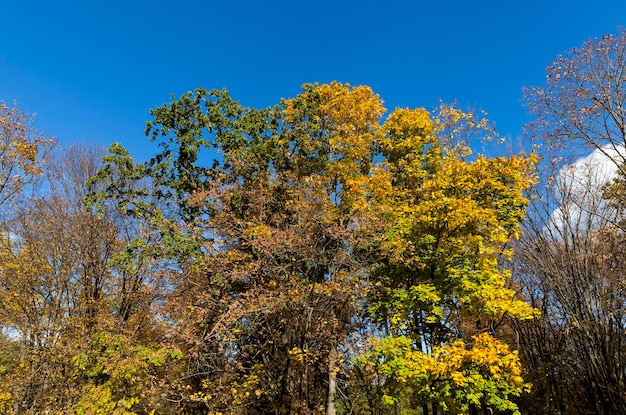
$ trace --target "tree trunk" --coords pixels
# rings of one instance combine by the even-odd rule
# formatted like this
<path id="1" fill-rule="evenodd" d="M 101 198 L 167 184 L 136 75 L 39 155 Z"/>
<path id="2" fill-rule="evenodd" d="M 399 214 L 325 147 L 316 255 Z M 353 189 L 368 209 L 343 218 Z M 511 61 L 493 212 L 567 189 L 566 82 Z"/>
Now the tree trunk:
<path id="1" fill-rule="evenodd" d="M 336 362 L 338 354 L 336 345 L 332 345 L 329 355 L 329 380 L 328 391 L 327 408 L 326 415 L 336 415 L 336 394 L 337 390 L 336 367 Z"/>

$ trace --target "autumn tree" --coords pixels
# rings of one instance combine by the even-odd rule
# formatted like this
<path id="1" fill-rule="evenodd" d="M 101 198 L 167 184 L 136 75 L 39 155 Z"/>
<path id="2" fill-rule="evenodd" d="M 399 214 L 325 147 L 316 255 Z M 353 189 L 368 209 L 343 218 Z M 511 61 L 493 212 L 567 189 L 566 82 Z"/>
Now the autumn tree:
<path id="1" fill-rule="evenodd" d="M 410 408 L 421 405 L 423 413 L 442 411 L 464 414 L 481 407 L 502 410 L 517 410 L 510 398 L 520 394 L 528 386 L 522 381 L 519 362 L 515 353 L 493 337 L 498 326 L 506 315 L 524 319 L 533 317 L 534 312 L 528 305 L 515 298 L 515 292 L 506 285 L 511 273 L 502 266 L 503 260 L 513 254 L 507 244 L 517 237 L 527 202 L 524 192 L 533 182 L 533 157 L 489 158 L 483 155 L 472 156 L 467 139 L 472 136 L 493 139 L 494 132 L 487 121 L 445 105 L 433 118 L 425 110 L 395 110 L 383 126 L 386 134 L 381 141 L 383 160 L 373 177 L 379 186 L 370 204 L 371 213 L 384 228 L 380 234 L 380 264 L 372 278 L 369 302 L 375 321 L 380 323 L 386 336 L 376 342 L 364 363 L 388 376 L 384 398 L 388 403 Z"/>
<path id="2" fill-rule="evenodd" d="M 105 169 L 121 171 L 130 180 L 143 174 L 159 192 L 162 205 L 172 208 L 168 211 L 136 197 L 148 194 L 147 189 L 117 193 L 122 206 L 139 215 L 149 214 L 162 235 L 160 251 L 179 259 L 180 279 L 173 282 L 175 288 L 169 306 L 171 317 L 180 322 L 179 333 L 191 357 L 188 379 L 196 392 L 180 398 L 189 407 L 235 409 L 260 413 L 300 412 L 317 413 L 321 405 L 334 414 L 337 374 L 342 344 L 350 329 L 358 306 L 356 298 L 367 263 L 352 251 L 357 215 L 365 204 L 364 181 L 371 167 L 376 134 L 383 107 L 377 96 L 367 87 L 352 88 L 336 84 L 307 87 L 297 99 L 285 100 L 280 108 L 261 110 L 244 109 L 222 92 L 198 91 L 153 111 L 155 118 L 147 128 L 154 138 L 164 137 L 163 151 L 144 167 L 126 164 L 127 155 L 121 148 Z M 209 168 L 197 165 L 199 149 L 215 146 L 222 152 L 222 159 Z M 103 195 L 119 184 L 104 172 L 100 175 L 109 186 Z M 206 387 L 222 383 L 223 388 Z"/>
<path id="3" fill-rule="evenodd" d="M 497 159 L 471 155 L 463 133 L 492 132 L 485 121 L 447 106 L 434 119 L 424 110 L 395 110 L 384 124 L 382 100 L 368 88 L 334 83 L 327 85 L 305 85 L 301 94 L 262 111 L 243 107 L 222 91 L 197 90 L 154 110 L 145 132 L 162 148 L 148 163 L 136 164 L 120 144 L 114 145 L 93 181 L 101 186 L 91 197 L 91 202 L 116 205 L 125 216 L 150 222 L 152 239 L 142 236 L 130 242 L 129 257 L 163 260 L 169 271 L 164 320 L 171 322 L 186 365 L 180 378 L 170 380 L 170 398 L 188 413 L 333 413 L 348 406 L 348 379 L 353 370 L 373 374 L 369 368 L 392 356 L 376 346 L 356 367 L 351 360 L 365 351 L 357 333 L 371 328 L 389 335 L 381 344 L 397 341 L 396 352 L 407 346 L 425 362 L 453 353 L 461 366 L 437 374 L 426 363 L 418 368 L 449 387 L 419 399 L 418 406 L 445 397 L 450 403 L 471 378 L 474 392 L 463 394 L 466 404 L 449 408 L 462 413 L 479 406 L 515 409 L 509 398 L 525 389 L 516 355 L 487 333 L 465 332 L 460 323 L 470 317 L 491 329 L 506 313 L 529 318 L 533 310 L 513 298 L 514 292 L 504 286 L 508 276 L 499 259 L 510 254 L 505 245 L 516 236 L 527 200 L 521 194 L 532 181 L 532 158 L 521 156 Z M 378 373 L 392 401 L 392 383 L 400 374 L 383 370 Z M 418 382 L 401 382 L 403 393 L 411 389 L 416 397 L 427 384 Z M 359 327 L 366 315 L 374 319 Z"/>
<path id="4" fill-rule="evenodd" d="M 516 324 L 521 355 L 529 370 L 534 389 L 528 403 L 528 409 L 534 413 L 591 413 L 606 414 L 624 412 L 624 340 L 623 333 L 625 328 L 623 271 L 626 264 L 623 260 L 623 231 L 615 225 L 620 212 L 603 197 L 602 185 L 608 178 L 602 174 L 594 157 L 589 157 L 561 171 L 542 196 L 534 198 L 525 227 L 525 234 L 517 248 L 518 254 L 514 261 L 515 277 L 528 301 L 543 312 L 541 318 Z"/>
<path id="5" fill-rule="evenodd" d="M 34 192 L 15 200 L 14 217 L 6 225 L 12 237 L 11 243 L 2 250 L 0 285 L 2 304 L 1 320 L 4 330 L 8 331 L 20 349 L 19 363 L 10 374 L 15 413 L 35 413 L 49 406 L 63 407 L 67 402 L 73 370 L 72 356 L 102 322 L 100 318 L 110 309 L 105 299 L 110 274 L 108 264 L 111 255 L 122 246 L 111 223 L 97 219 L 83 209 L 82 197 L 85 193 L 84 182 L 98 169 L 99 155 L 73 147 L 61 157 L 50 158 L 42 173 L 41 186 Z"/>
<path id="6" fill-rule="evenodd" d="M 44 161 L 49 150 L 53 147 L 54 141 L 36 130 L 33 125 L 33 118 L 17 107 L 0 102 L 0 225 L 0 250 L 2 258 L 1 264 L 3 269 L 0 273 L 0 278 L 6 281 L 16 269 L 17 264 L 7 254 L 15 246 L 18 236 L 12 232 L 9 222 L 15 217 L 16 205 L 27 189 L 37 181 L 43 173 Z M 9 411 L 13 405 L 13 395 L 6 384 L 6 376 L 19 366 L 20 350 L 10 338 L 11 328 L 7 327 L 6 319 L 0 319 L 0 324 L 2 347 L 0 372 L 4 385 L 0 393 L 0 409 L 4 412 Z M 4 291 L 0 296 L 0 314 L 5 315 L 16 312 L 11 305 L 13 293 Z M 37 262 L 27 266 L 37 267 Z"/>
<path id="7" fill-rule="evenodd" d="M 13 199 L 13 216 L 5 225 L 11 237 L 0 253 L 0 323 L 6 336 L 5 369 L 2 374 L 7 413 L 26 414 L 42 413 L 47 407 L 69 412 L 83 401 L 112 406 L 112 411 L 120 409 L 116 403 L 123 397 L 133 401 L 126 409 L 147 404 L 136 396 L 120 393 L 121 386 L 109 393 L 110 401 L 95 400 L 93 393 L 103 388 L 110 373 L 115 372 L 121 377 L 130 375 L 143 380 L 154 365 L 144 360 L 162 352 L 161 338 L 151 308 L 152 298 L 158 294 L 158 287 L 146 287 L 151 279 L 156 279 L 149 270 L 137 263 L 131 268 L 123 260 L 128 235 L 132 228 L 111 212 L 98 215 L 85 208 L 83 199 L 90 190 L 85 183 L 100 167 L 101 149 L 73 146 L 48 159 L 41 172 L 41 179 L 34 191 Z M 122 361 L 111 362 L 106 373 L 95 374 L 79 356 L 105 353 L 105 347 L 117 348 L 121 345 L 131 348 Z M 116 336 L 117 343 L 98 343 L 95 352 L 87 347 L 104 336 Z M 138 343 L 143 344 L 142 359 L 131 360 Z M 140 393 L 147 394 L 145 387 Z"/>

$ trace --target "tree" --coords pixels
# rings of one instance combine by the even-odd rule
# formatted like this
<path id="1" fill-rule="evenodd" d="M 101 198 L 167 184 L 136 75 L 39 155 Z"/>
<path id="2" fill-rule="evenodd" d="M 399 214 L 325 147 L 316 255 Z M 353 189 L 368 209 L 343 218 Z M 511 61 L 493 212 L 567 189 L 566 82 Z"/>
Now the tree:
<path id="1" fill-rule="evenodd" d="M 163 250 L 179 260 L 181 279 L 173 282 L 175 288 L 170 302 L 171 317 L 181 322 L 179 327 L 184 346 L 194 358 L 188 377 L 196 386 L 194 393 L 181 398 L 189 406 L 238 407 L 257 412 L 301 411 L 316 414 L 321 401 L 327 400 L 327 412 L 334 413 L 339 350 L 350 329 L 357 305 L 355 299 L 360 282 L 359 273 L 367 264 L 351 253 L 357 214 L 364 204 L 365 192 L 360 185 L 370 170 L 374 149 L 375 133 L 383 108 L 377 96 L 367 87 L 352 88 L 336 84 L 305 87 L 302 96 L 284 101 L 281 108 L 258 111 L 241 108 L 222 92 L 197 91 L 152 112 L 155 116 L 147 131 L 154 137 L 165 136 L 164 151 L 143 167 L 125 164 L 121 150 L 117 159 L 111 158 L 110 171 L 122 171 L 121 177 L 133 178 L 133 172 L 143 172 L 173 209 L 167 217 L 156 204 L 140 203 L 135 196 L 149 193 L 146 188 L 133 193 L 127 189 L 117 196 L 136 212 L 139 207 L 161 219 L 154 223 L 162 233 Z M 209 146 L 208 137 L 198 135 L 206 127 L 212 144 L 223 150 L 223 161 L 208 169 L 195 165 L 200 145 Z M 101 173 L 108 186 L 104 196 L 120 183 Z M 206 384 L 221 384 L 225 387 L 204 391 Z"/>
<path id="2" fill-rule="evenodd" d="M 607 188 L 607 196 L 624 207 L 624 179 L 626 172 L 626 102 L 626 30 L 622 28 L 614 35 L 606 35 L 599 39 L 593 39 L 559 57 L 547 68 L 546 82 L 544 86 L 531 88 L 525 91 L 527 105 L 535 120 L 527 125 L 528 135 L 539 143 L 543 143 L 546 149 L 566 150 L 575 157 L 586 156 L 589 151 L 597 150 L 616 166 L 617 172 L 615 186 Z"/>
<path id="3" fill-rule="evenodd" d="M 153 298 L 158 295 L 158 287 L 150 286 L 151 293 L 146 295 L 151 270 L 140 264 L 130 267 L 122 261 L 126 242 L 123 231 L 130 232 L 132 228 L 118 222 L 111 211 L 98 217 L 86 209 L 82 200 L 89 190 L 84 182 L 99 169 L 101 152 L 94 148 L 74 146 L 48 159 L 43 169 L 40 185 L 31 193 L 14 198 L 14 215 L 5 225 L 12 236 L 0 251 L 0 325 L 5 336 L 7 365 L 2 375 L 8 406 L 16 413 L 41 413 L 48 408 L 69 411 L 88 395 L 90 390 L 99 386 L 108 375 L 82 376 L 78 357 L 88 352 L 87 347 L 103 336 L 124 338 L 114 346 L 132 348 L 139 343 L 146 349 L 140 353 L 145 359 L 124 356 L 125 362 L 111 362 L 106 371 L 117 370 L 121 375 L 139 378 L 147 374 L 141 367 L 149 356 L 147 349 L 157 354 L 169 350 L 164 343 L 160 351 L 155 344 L 163 340 L 151 311 Z M 137 374 L 131 371 L 131 363 L 139 366 Z M 140 392 L 147 395 L 148 387 Z"/>
<path id="4" fill-rule="evenodd" d="M 529 107 L 535 118 L 528 126 L 528 133 L 542 145 L 546 155 L 554 149 L 561 158 L 542 170 L 547 172 L 532 204 L 525 227 L 525 235 L 517 248 L 518 255 L 514 261 L 515 276 L 527 300 L 542 312 L 542 319 L 517 324 L 521 356 L 526 366 L 538 368 L 530 374 L 536 389 L 528 407 L 534 413 L 569 413 L 573 411 L 602 414 L 624 412 L 624 343 L 623 285 L 620 277 L 623 272 L 624 194 L 626 127 L 624 114 L 626 31 L 620 29 L 618 33 L 589 41 L 561 56 L 547 69 L 546 85 L 526 91 Z M 581 157 L 569 167 L 561 161 L 568 156 Z"/>
<path id="5" fill-rule="evenodd" d="M 546 84 L 542 87 L 535 87 L 526 91 L 529 109 L 537 118 L 529 127 L 531 132 L 543 138 L 550 143 L 555 145 L 559 144 L 582 145 L 602 151 L 608 146 L 616 151 L 625 144 L 626 130 L 624 107 L 624 100 L 626 57 L 626 31 L 622 29 L 615 35 L 606 35 L 599 39 L 593 39 L 557 58 L 546 70 Z"/>
<path id="6" fill-rule="evenodd" d="M 373 276 L 369 302 L 376 321 L 382 323 L 386 337 L 373 346 L 368 364 L 382 368 L 392 381 L 386 395 L 389 403 L 398 403 L 401 396 L 408 393 L 413 405 L 421 405 L 424 413 L 428 413 L 427 404 L 431 404 L 433 413 L 440 409 L 464 413 L 477 407 L 492 407 L 500 410 L 516 408 L 508 396 L 518 396 L 526 387 L 519 376 L 519 364 L 515 353 L 509 353 L 505 346 L 490 337 L 506 315 L 524 319 L 533 317 L 534 311 L 525 303 L 516 299 L 514 291 L 506 286 L 510 274 L 502 265 L 502 260 L 513 254 L 507 245 L 517 237 L 527 202 L 524 192 L 533 182 L 533 157 L 490 158 L 480 155 L 470 160 L 471 150 L 459 130 L 472 135 L 494 135 L 486 120 L 445 105 L 433 120 L 425 110 L 395 110 L 384 125 L 387 134 L 381 142 L 384 159 L 373 179 L 385 184 L 370 206 L 376 221 L 384 226 L 379 243 L 381 264 Z M 465 362 L 472 367 L 481 366 L 478 362 L 468 362 L 473 356 L 479 359 L 483 353 L 502 359 L 504 371 L 481 385 L 490 390 L 500 390 L 493 396 L 475 394 L 474 389 L 459 380 L 462 369 L 452 369 L 455 376 L 435 364 L 440 358 Z M 476 329 L 468 328 L 468 320 L 475 323 Z M 466 373 L 469 378 L 479 375 Z M 491 364 L 498 365 L 496 358 Z"/>
<path id="7" fill-rule="evenodd" d="M 50 159 L 41 174 L 46 184 L 30 195 L 23 195 L 15 201 L 14 218 L 5 224 L 12 237 L 9 243 L 2 247 L 0 266 L 0 323 L 5 331 L 9 332 L 20 349 L 19 364 L 10 375 L 14 381 L 13 385 L 14 407 L 17 412 L 35 412 L 49 405 L 64 405 L 56 400 L 64 394 L 59 385 L 67 385 L 65 378 L 70 376 L 72 370 L 71 355 L 82 341 L 81 337 L 98 325 L 101 317 L 108 308 L 104 299 L 109 272 L 108 261 L 111 254 L 121 246 L 110 224 L 98 220 L 81 208 L 80 195 L 69 190 L 70 181 L 54 174 L 65 169 L 68 174 L 76 169 L 87 169 L 81 171 L 84 176 L 94 174 L 97 168 L 97 157 L 90 159 L 88 154 L 75 152 L 64 159 Z M 78 161 L 92 161 L 91 172 L 86 165 L 79 165 Z M 64 166 L 56 168 L 58 161 Z"/>
<path id="8" fill-rule="evenodd" d="M 535 413 L 595 413 L 600 414 L 619 413 L 625 411 L 624 392 L 625 360 L 624 333 L 626 321 L 624 305 L 626 300 L 622 275 L 626 264 L 623 259 L 624 232 L 614 225 L 619 215 L 618 210 L 604 199 L 602 189 L 595 177 L 598 173 L 597 166 L 579 161 L 575 166 L 564 169 L 542 196 L 534 199 L 524 229 L 524 235 L 516 248 L 517 254 L 514 260 L 514 274 L 527 301 L 542 312 L 541 318 L 516 324 L 520 354 L 526 366 L 532 369 L 529 379 L 535 387 L 527 408 Z"/>
<path id="9" fill-rule="evenodd" d="M 509 398 L 525 389 L 515 355 L 489 335 L 465 332 L 460 323 L 470 317 L 496 323 L 506 314 L 530 318 L 533 309 L 514 299 L 514 292 L 505 286 L 508 275 L 499 258 L 510 254 L 505 245 L 516 237 L 527 200 L 521 194 L 532 182 L 533 157 L 517 156 L 506 158 L 471 157 L 469 146 L 459 132 L 493 134 L 486 121 L 446 106 L 434 120 L 426 110 L 395 110 L 383 124 L 383 103 L 371 89 L 333 82 L 327 85 L 305 85 L 301 94 L 272 108 L 259 110 L 242 107 L 225 92 L 197 90 L 154 110 L 146 132 L 162 149 L 147 163 L 135 164 L 120 144 L 114 145 L 92 182 L 100 186 L 90 200 L 115 206 L 128 217 L 151 224 L 151 232 L 130 242 L 128 259 L 151 258 L 169 270 L 163 320 L 173 324 L 175 342 L 185 355 L 181 378 L 170 380 L 170 395 L 186 413 L 333 413 L 355 401 L 347 394 L 351 373 L 372 374 L 367 357 L 386 352 L 376 348 L 355 367 L 351 360 L 365 351 L 359 345 L 358 331 L 384 332 L 428 361 L 451 353 L 466 361 L 467 375 L 492 392 L 465 396 L 467 405 L 453 408 L 461 413 L 478 406 L 515 409 Z M 394 373 L 375 373 L 389 392 Z M 485 357 L 503 374 L 484 373 Z M 410 382 L 402 390 L 416 393 L 425 385 Z M 221 154 L 211 163 L 207 159 L 214 149 Z M 437 401 L 434 394 L 419 404 Z M 438 382 L 453 382 L 446 374 Z"/>

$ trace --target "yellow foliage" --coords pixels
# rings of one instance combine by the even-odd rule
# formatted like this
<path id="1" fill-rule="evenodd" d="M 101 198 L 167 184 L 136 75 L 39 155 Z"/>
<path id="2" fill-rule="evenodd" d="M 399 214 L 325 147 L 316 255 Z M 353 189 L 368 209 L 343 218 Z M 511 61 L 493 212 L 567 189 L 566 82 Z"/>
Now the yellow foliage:
<path id="1" fill-rule="evenodd" d="M 412 341 L 405 337 L 391 337 L 378 340 L 369 353 L 359 359 L 361 365 L 374 365 L 377 371 L 386 378 L 386 403 L 393 404 L 407 388 L 418 393 L 421 403 L 437 402 L 444 411 L 450 410 L 454 413 L 467 414 L 472 405 L 488 404 L 499 410 L 510 410 L 518 415 L 517 406 L 509 399 L 529 390 L 530 385 L 524 382 L 521 376 L 521 364 L 516 351 L 510 351 L 507 345 L 498 341 L 487 333 L 482 333 L 472 337 L 472 341 L 469 345 L 460 340 L 435 348 L 429 355 L 414 348 Z"/>
<path id="2" fill-rule="evenodd" d="M 353 87 L 348 84 L 334 82 L 330 84 L 305 85 L 303 94 L 296 98 L 283 101 L 285 123 L 293 129 L 287 136 L 291 137 L 296 147 L 293 152 L 295 166 L 309 175 L 315 166 L 323 170 L 323 178 L 329 187 L 340 187 L 337 199 L 342 206 L 352 211 L 359 211 L 366 207 L 366 195 L 368 191 L 368 176 L 372 163 L 372 156 L 377 138 L 380 134 L 380 119 L 385 111 L 382 101 L 368 86 Z"/>
<path id="3" fill-rule="evenodd" d="M 0 391 L 0 413 L 9 413 L 10 409 L 13 404 L 13 395 L 9 392 L 4 391 Z"/>

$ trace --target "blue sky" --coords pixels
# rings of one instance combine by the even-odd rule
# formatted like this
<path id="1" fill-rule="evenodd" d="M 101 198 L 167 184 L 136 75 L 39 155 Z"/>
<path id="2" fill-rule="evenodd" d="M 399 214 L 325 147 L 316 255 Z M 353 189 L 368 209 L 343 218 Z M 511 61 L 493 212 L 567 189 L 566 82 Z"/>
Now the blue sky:
<path id="1" fill-rule="evenodd" d="M 367 84 L 380 94 L 389 110 L 398 107 L 435 107 L 439 101 L 457 101 L 460 106 L 485 110 L 503 136 L 517 137 L 526 118 L 521 102 L 521 88 L 544 82 L 544 68 L 560 54 L 588 39 L 616 32 L 618 26 L 626 26 L 626 0 L 564 1 L 418 0 L 356 1 L 188 1 L 38 1 L 3 1 L 0 46 L 0 100 L 17 103 L 22 109 L 37 114 L 36 127 L 67 145 L 76 142 L 96 142 L 105 146 L 120 140 L 139 160 L 150 156 L 143 132 L 149 109 L 169 101 L 170 94 L 178 95 L 196 88 L 227 88 L 245 106 L 264 107 L 299 93 L 302 83 L 340 81 L 356 85 Z"/>

